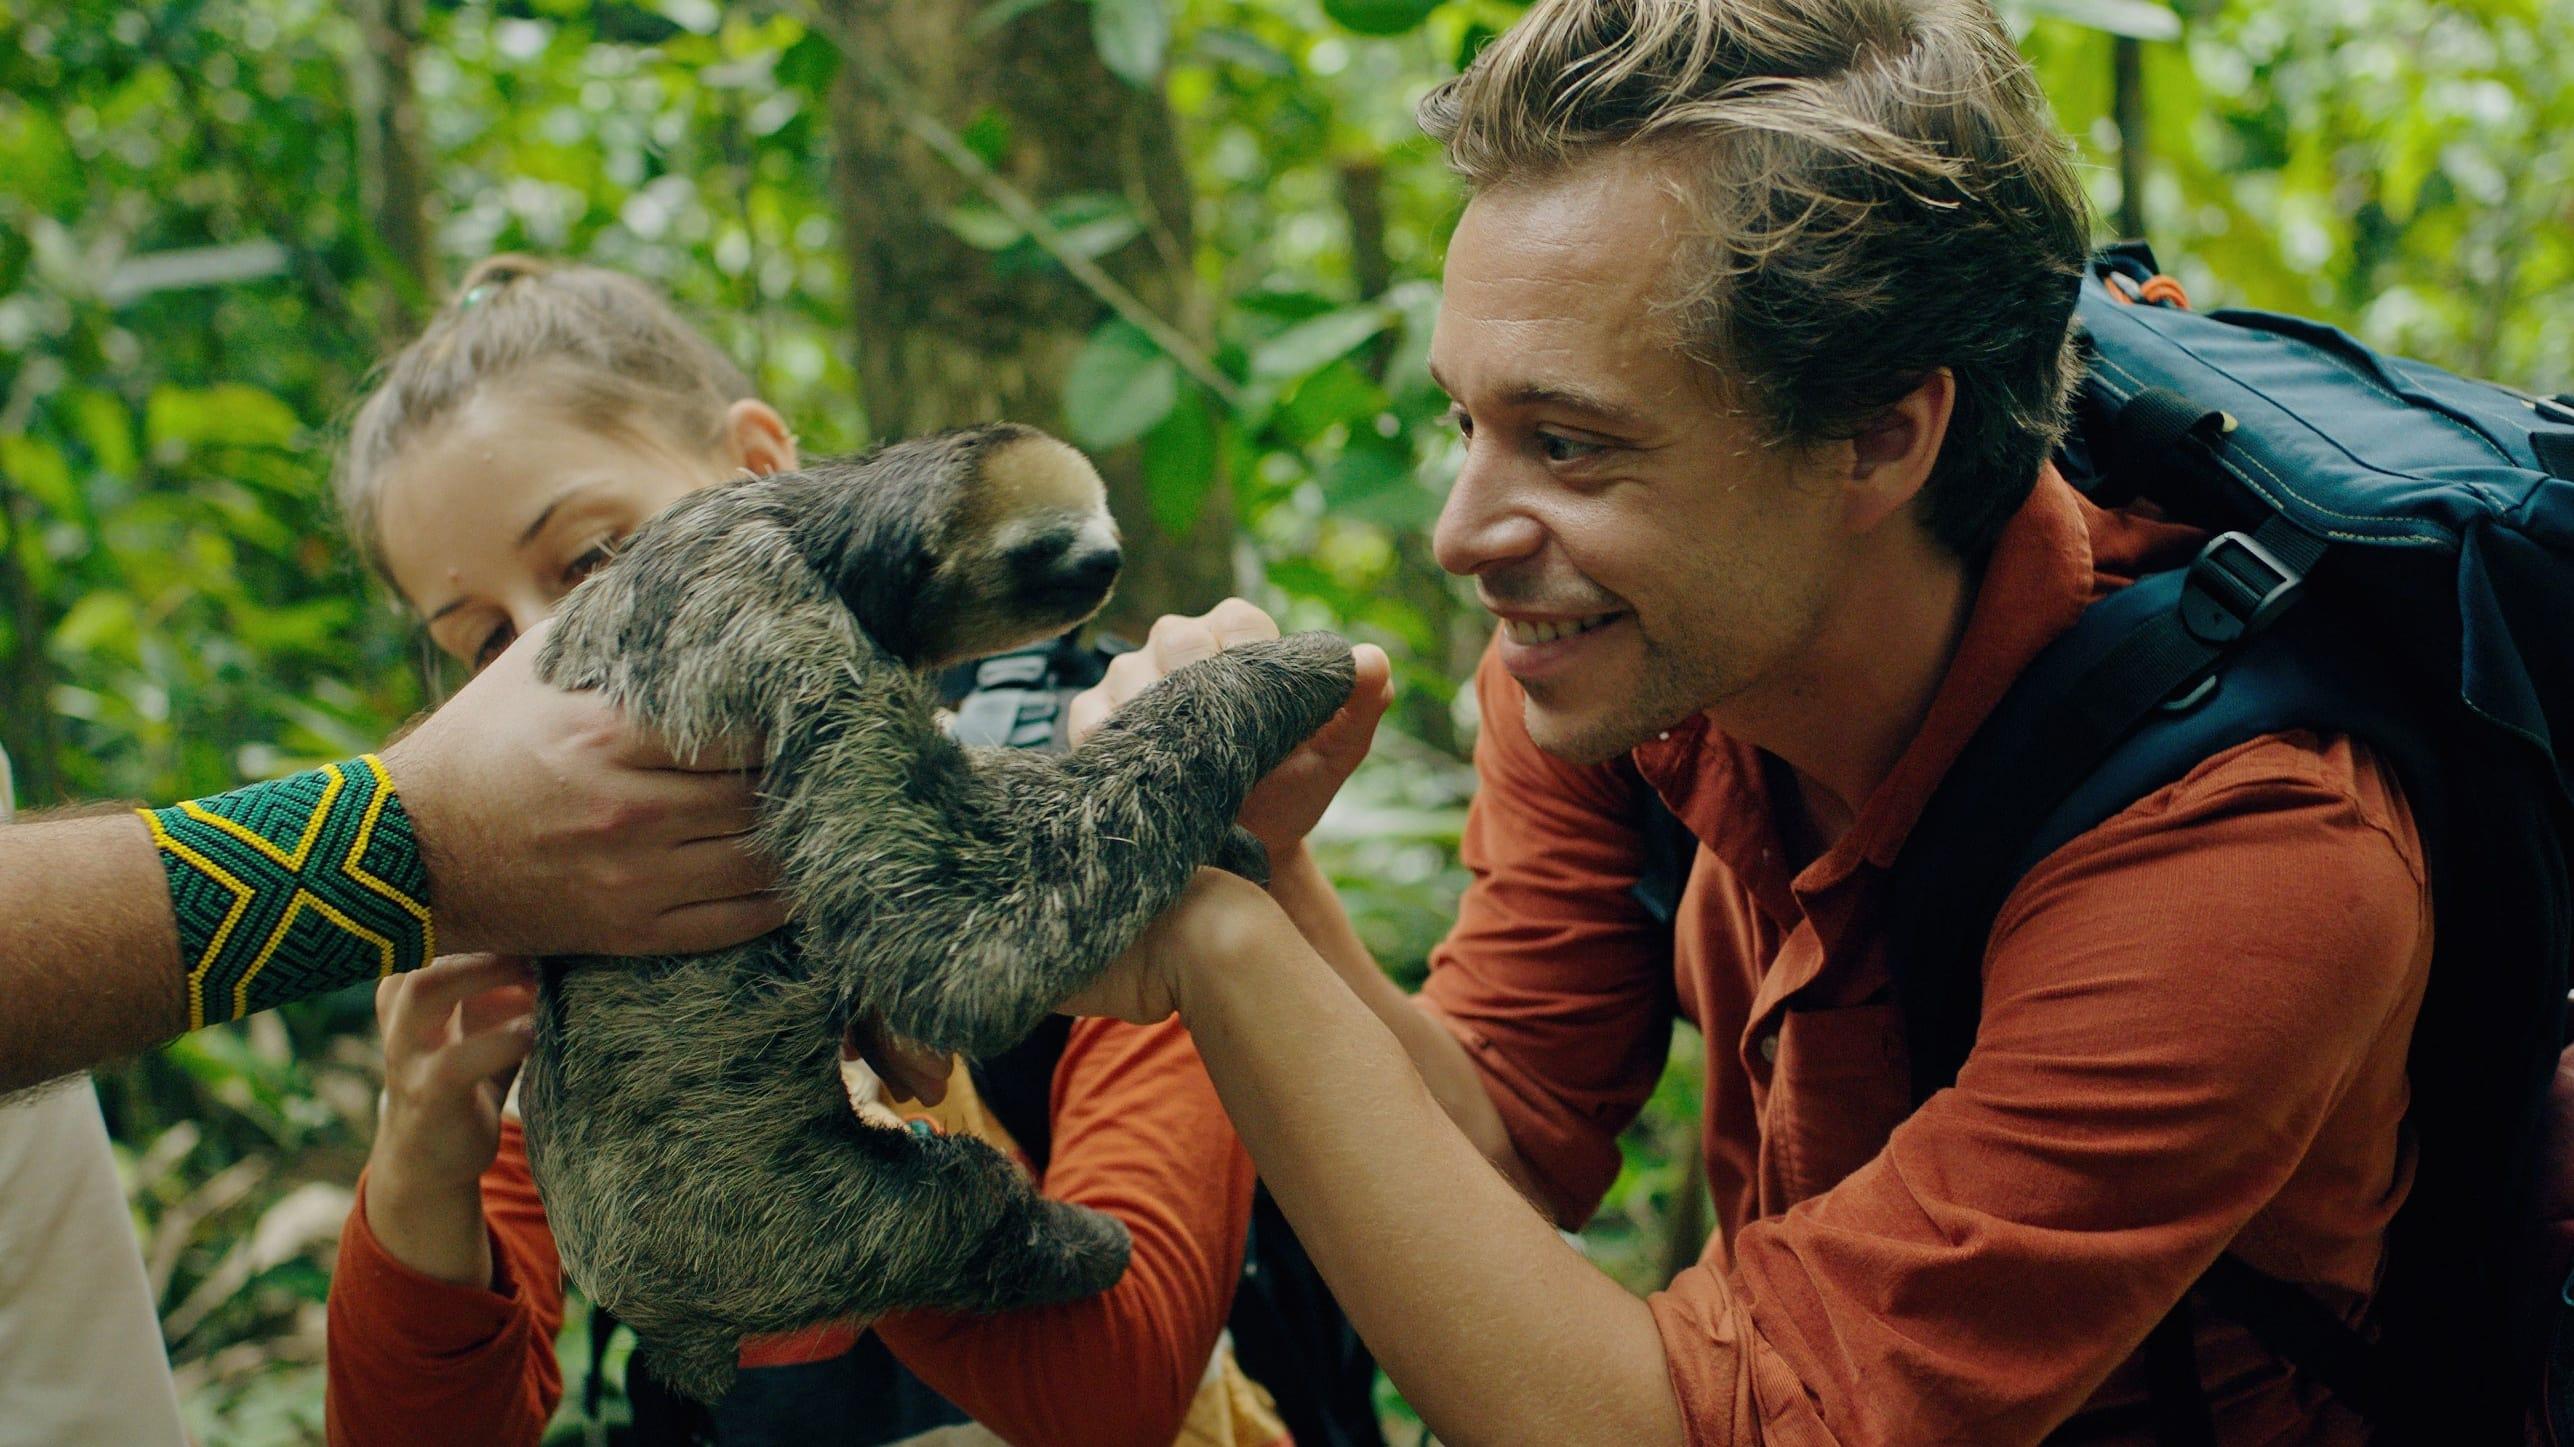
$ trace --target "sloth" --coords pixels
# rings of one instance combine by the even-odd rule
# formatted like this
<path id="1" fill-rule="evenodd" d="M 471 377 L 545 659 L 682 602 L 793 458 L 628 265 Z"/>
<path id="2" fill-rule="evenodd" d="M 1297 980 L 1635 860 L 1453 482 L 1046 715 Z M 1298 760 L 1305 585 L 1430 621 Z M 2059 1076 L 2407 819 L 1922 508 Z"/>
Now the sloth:
<path id="1" fill-rule="evenodd" d="M 591 1298 L 633 1326 L 663 1380 L 704 1401 L 730 1386 L 741 1336 L 916 1307 L 981 1313 L 1079 1298 L 1111 1286 L 1127 1265 L 1128 1235 L 1112 1217 L 1038 1195 L 1025 1173 L 984 1142 L 870 1125 L 853 1112 L 838 1062 L 845 1033 L 872 1022 L 934 1048 L 988 1056 L 1015 1042 L 1106 968 L 1208 863 L 1264 878 L 1259 846 L 1232 824 L 1250 788 L 1345 704 L 1355 677 L 1347 643 L 1318 632 L 1236 647 L 1173 672 L 1067 755 L 961 747 L 942 734 L 931 674 L 943 666 L 1055 636 L 1096 613 L 1122 562 L 1099 477 L 1078 451 L 1035 430 L 998 424 L 894 444 L 863 457 L 689 495 L 661 514 L 567 599 L 538 660 L 539 675 L 562 688 L 597 690 L 686 758 L 757 737 L 767 757 L 756 839 L 778 863 L 793 922 L 744 946 L 692 957 L 546 960 L 522 1098 L 529 1157 L 567 1273 Z"/>

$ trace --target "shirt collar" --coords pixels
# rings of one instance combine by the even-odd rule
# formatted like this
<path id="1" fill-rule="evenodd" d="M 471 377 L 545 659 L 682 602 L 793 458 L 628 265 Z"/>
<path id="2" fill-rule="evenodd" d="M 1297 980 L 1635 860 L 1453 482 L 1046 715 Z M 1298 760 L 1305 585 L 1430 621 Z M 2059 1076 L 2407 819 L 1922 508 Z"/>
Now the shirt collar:
<path id="1" fill-rule="evenodd" d="M 1914 739 L 1866 801 L 1844 837 L 1793 879 L 1794 893 L 1807 896 L 1837 885 L 1863 862 L 1889 868 L 1939 782 L 1985 718 L 2039 651 L 2073 624 L 2096 591 L 2093 527 L 2104 520 L 2050 465 L 2008 523 L 1989 557 L 1953 660 Z M 1786 880 L 1772 799 L 1758 751 L 1717 731 L 1701 715 L 1634 750 L 1635 764 L 1683 822 L 1775 911 Z"/>

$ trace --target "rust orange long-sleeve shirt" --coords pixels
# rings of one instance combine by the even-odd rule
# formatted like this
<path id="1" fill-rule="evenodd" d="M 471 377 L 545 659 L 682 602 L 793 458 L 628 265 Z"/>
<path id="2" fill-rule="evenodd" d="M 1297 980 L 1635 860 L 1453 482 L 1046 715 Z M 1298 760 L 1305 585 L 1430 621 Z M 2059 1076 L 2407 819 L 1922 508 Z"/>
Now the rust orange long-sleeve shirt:
<path id="1" fill-rule="evenodd" d="M 1109 1291 L 1082 1301 L 971 1320 L 912 1312 L 879 1320 L 874 1328 L 907 1368 L 1008 1441 L 1087 1447 L 1169 1447 L 1193 1407 L 1233 1297 L 1252 1200 L 1253 1174 L 1187 1035 L 1176 1020 L 1148 1028 L 1087 1019 L 1074 1024 L 1052 1081 L 1052 1149 L 1045 1194 L 1105 1211 L 1126 1223 L 1134 1239 L 1130 1269 Z M 394 1261 L 366 1226 L 363 1179 L 345 1229 L 328 1305 L 327 1431 L 338 1445 L 536 1442 L 564 1390 L 553 1344 L 565 1310 L 559 1261 L 513 1120 L 481 1187 L 495 1270 L 488 1289 L 437 1282 Z M 745 1347 L 745 1366 L 804 1359 L 844 1347 L 854 1332 L 827 1328 Z"/>
<path id="2" fill-rule="evenodd" d="M 2081 1413 L 2086 1441 L 2151 1441 L 2111 1415 L 2143 1396 L 2131 1356 L 2195 1278 L 2224 1250 L 2357 1316 L 2376 1283 L 2387 1223 L 2411 1182 L 2404 1064 L 2428 969 L 2431 922 L 2422 846 L 2392 776 L 2364 746 L 2309 734 L 2259 738 L 2215 758 L 2042 861 L 2009 899 L 1987 943 L 1979 1041 L 1956 1084 L 1914 1111 L 1882 920 L 1887 869 L 1942 774 L 2021 669 L 2097 595 L 2189 556 L 2196 534 L 2092 507 L 2050 472 L 1997 545 L 1953 664 L 1917 737 L 1841 838 L 1817 858 L 1797 859 L 1770 806 L 1773 764 L 1697 719 L 1605 766 L 1578 768 L 1540 753 L 1525 732 L 1518 689 L 1488 656 L 1480 675 L 1479 785 L 1463 846 L 1473 877 L 1456 929 L 1435 956 L 1424 1002 L 1466 1046 L 1553 1212 L 1568 1226 L 1589 1216 L 1618 1171 L 1616 1139 L 1660 1076 L 1674 1019 L 1692 1021 L 1708 1040 L 1702 1143 L 1718 1228 L 1702 1260 L 1650 1300 L 1694 1442 L 2031 1444 Z M 2353 1441 L 2359 1422 L 2227 1321 L 2199 1312 L 2198 1360 L 2224 1442 Z M 1702 843 L 1674 926 L 1657 926 L 1626 893 L 1642 869 L 1641 799 L 1655 789 Z"/>

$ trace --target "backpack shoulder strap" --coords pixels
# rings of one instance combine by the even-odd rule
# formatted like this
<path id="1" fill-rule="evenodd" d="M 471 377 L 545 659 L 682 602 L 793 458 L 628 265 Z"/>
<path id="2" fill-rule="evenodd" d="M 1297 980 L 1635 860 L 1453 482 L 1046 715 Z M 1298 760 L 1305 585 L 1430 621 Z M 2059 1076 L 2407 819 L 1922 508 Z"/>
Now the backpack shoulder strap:
<path id="1" fill-rule="evenodd" d="M 2309 670 L 2310 651 L 2262 638 L 2297 600 L 2324 547 L 2319 540 L 2276 517 L 2251 534 L 2232 532 L 2212 538 L 2189 567 L 2144 579 L 2095 604 L 2030 666 L 1954 763 L 1907 840 L 1891 881 L 1898 998 L 1905 1011 L 1917 1102 L 1951 1083 L 1973 1042 L 1980 1004 L 1982 944 L 2007 895 L 2027 869 L 2066 842 L 2225 747 L 2280 727 L 2283 714 L 2313 713 L 2317 725 L 2331 725 L 2346 708 L 2334 691 L 2345 682 Z"/>

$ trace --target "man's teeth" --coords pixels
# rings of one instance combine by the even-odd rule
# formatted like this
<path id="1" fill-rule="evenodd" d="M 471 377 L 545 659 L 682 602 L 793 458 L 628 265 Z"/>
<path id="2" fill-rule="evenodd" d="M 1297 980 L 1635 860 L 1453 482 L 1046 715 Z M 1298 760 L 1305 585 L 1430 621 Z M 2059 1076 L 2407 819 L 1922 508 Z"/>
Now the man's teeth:
<path id="1" fill-rule="evenodd" d="M 1503 625 L 1507 636 L 1514 642 L 1525 645 L 1543 644 L 1592 630 L 1620 616 L 1614 612 L 1576 620 L 1529 622 L 1505 619 Z"/>

